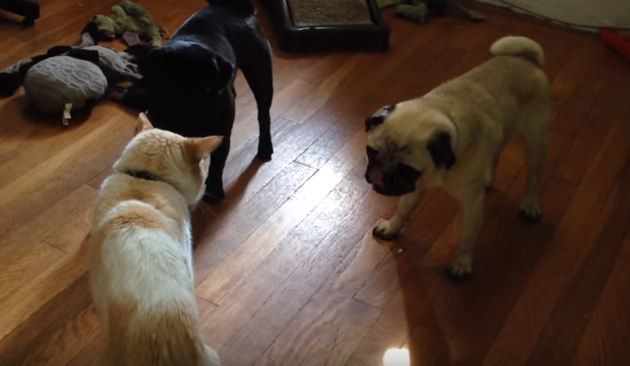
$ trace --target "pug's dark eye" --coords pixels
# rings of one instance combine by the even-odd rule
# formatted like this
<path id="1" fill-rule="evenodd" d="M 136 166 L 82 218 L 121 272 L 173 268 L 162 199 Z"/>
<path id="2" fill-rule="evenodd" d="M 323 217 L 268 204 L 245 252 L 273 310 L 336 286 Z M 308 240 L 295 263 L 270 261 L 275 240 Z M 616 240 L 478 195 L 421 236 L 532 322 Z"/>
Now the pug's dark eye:
<path id="1" fill-rule="evenodd" d="M 377 157 L 378 153 L 378 151 L 373 148 L 369 146 L 367 146 L 366 149 L 367 155 L 369 159 L 373 159 Z"/>
<path id="2" fill-rule="evenodd" d="M 399 163 L 396 170 L 396 175 L 397 175 L 403 179 L 409 181 L 415 181 L 420 177 L 422 173 L 410 166 L 405 164 Z"/>

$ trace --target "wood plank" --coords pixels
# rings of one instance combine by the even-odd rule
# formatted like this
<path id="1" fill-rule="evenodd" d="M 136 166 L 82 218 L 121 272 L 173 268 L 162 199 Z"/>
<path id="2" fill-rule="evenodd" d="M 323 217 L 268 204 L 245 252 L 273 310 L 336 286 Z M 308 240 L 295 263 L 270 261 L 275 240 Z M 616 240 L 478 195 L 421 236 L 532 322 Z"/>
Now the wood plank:
<path id="1" fill-rule="evenodd" d="M 630 294 L 627 290 L 629 285 L 630 255 L 630 235 L 625 241 L 608 277 L 606 284 L 591 315 L 573 359 L 572 365 L 577 366 L 623 365 L 630 363 L 630 355 L 627 351 L 627 341 L 630 334 L 630 321 L 628 321 L 628 308 L 630 308 Z"/>
<path id="2" fill-rule="evenodd" d="M 582 334 L 588 323 L 590 316 L 586 316 L 594 306 L 604 286 L 609 273 L 621 249 L 624 239 L 630 232 L 630 158 L 628 158 L 609 194 L 607 205 L 613 206 L 599 237 L 581 267 L 574 275 L 549 317 L 527 362 L 528 365 L 538 365 L 545 361 L 553 364 L 570 364 L 573 355 L 577 353 Z"/>
<path id="3" fill-rule="evenodd" d="M 619 123 L 623 123 L 630 112 L 630 108 L 625 102 L 624 96 L 630 95 L 630 77 L 622 73 L 627 70 L 627 65 L 617 58 L 608 68 L 609 76 L 612 79 L 608 89 L 599 94 L 592 103 L 592 109 L 582 117 L 585 121 L 583 127 L 575 140 L 569 153 L 562 162 L 556 174 L 561 177 L 575 183 L 579 182 L 591 164 L 612 126 Z"/>
<path id="4" fill-rule="evenodd" d="M 351 295 L 359 289 L 366 277 L 384 256 L 386 252 L 382 247 L 375 245 L 368 234 L 360 241 L 328 279 L 306 303 L 256 363 L 262 365 L 271 365 L 279 362 L 285 364 L 344 364 L 361 338 L 380 314 L 380 310 L 352 299 Z M 295 345 L 290 348 L 283 347 L 289 341 Z M 354 320 L 350 322 L 339 323 L 344 318 Z M 244 359 L 242 364 L 249 363 L 251 359 Z"/>
<path id="5" fill-rule="evenodd" d="M 47 332 L 44 342 L 31 348 L 21 364 L 26 365 L 65 365 L 75 358 L 81 349 L 89 345 L 96 340 L 100 330 L 99 319 L 93 306 L 88 306 L 82 310 L 73 318 L 59 329 Z"/>
<path id="6" fill-rule="evenodd" d="M 109 119 L 102 113 L 108 113 L 112 105 L 94 109 L 93 118 L 78 128 L 86 128 L 93 126 L 86 136 L 43 159 L 38 159 L 38 163 L 26 174 L 21 174 L 0 188 L 0 217 L 0 227 L 4 229 L 24 220 L 56 202 L 63 197 L 65 192 L 78 188 L 86 181 L 99 174 L 104 170 L 103 166 L 110 166 L 121 152 L 110 148 L 120 143 L 128 141 L 135 126 L 126 118 L 117 118 Z M 87 165 L 84 158 L 86 156 L 94 156 Z M 6 209 L 13 206 L 11 210 Z"/>
<path id="7" fill-rule="evenodd" d="M 275 99 L 271 110 L 275 153 L 272 162 L 255 162 L 258 130 L 254 97 L 241 73 L 235 81 L 237 114 L 231 152 L 225 172 L 226 200 L 218 205 L 200 205 L 193 218 L 197 283 L 208 285 L 217 304 L 199 297 L 204 340 L 220 352 L 226 365 L 279 364 L 381 366 L 384 352 L 391 347 L 409 347 L 413 365 L 545 364 L 628 365 L 627 340 L 630 334 L 627 318 L 628 234 L 623 244 L 622 174 L 630 150 L 625 118 L 630 112 L 630 68 L 595 35 L 577 32 L 476 2 L 465 3 L 486 15 L 487 21 L 473 24 L 454 17 L 433 17 L 423 26 L 395 17 L 391 9 L 383 12 L 392 32 L 389 52 L 287 54 L 279 49 L 262 1 L 255 1 L 263 28 L 268 31 L 273 48 Z M 515 218 L 525 184 L 525 157 L 520 143 L 509 143 L 501 157 L 492 190 L 487 196 L 485 222 L 478 244 L 474 279 L 463 285 L 453 285 L 441 273 L 454 251 L 461 224 L 456 203 L 442 192 L 428 192 L 397 243 L 378 243 L 370 235 L 375 219 L 392 214 L 396 201 L 373 193 L 364 180 L 363 119 L 380 106 L 419 95 L 487 59 L 490 43 L 506 34 L 521 34 L 539 41 L 546 53 L 545 70 L 551 80 L 553 112 L 541 188 L 542 222 L 531 227 Z M 89 214 L 97 189 L 135 128 L 136 114 L 109 102 L 100 102 L 89 117 L 64 130 L 55 118 L 45 119 L 28 112 L 22 89 L 15 97 L 0 100 L 0 308 L 0 365 L 40 364 L 89 365 L 102 347 L 102 335 L 90 304 L 82 239 L 89 229 Z M 42 4 L 42 19 L 31 29 L 9 21 L 0 21 L 0 63 L 2 67 L 55 45 L 76 43 L 82 27 L 94 13 L 110 14 L 113 2 L 48 0 Z M 206 4 L 197 1 L 139 0 L 171 34 L 184 19 Z M 111 47 L 122 48 L 121 42 L 107 42 Z"/>
<path id="8" fill-rule="evenodd" d="M 586 174 L 576 194 L 580 199 L 573 202 L 560 222 L 544 254 L 512 311 L 498 337 L 484 361 L 484 365 L 502 364 L 509 362 L 516 365 L 525 363 L 527 356 L 531 350 L 560 293 L 583 262 L 586 254 L 591 250 L 596 237 L 602 229 L 603 222 L 600 215 L 605 213 L 601 197 L 607 192 L 624 163 L 630 150 L 625 138 L 630 134 L 630 128 L 625 123 L 619 123 L 611 132 L 602 150 Z"/>
<path id="9" fill-rule="evenodd" d="M 91 204 L 97 193 L 94 189 L 83 186 L 58 203 L 39 215 L 34 219 L 2 239 L 0 246 L 0 264 L 4 270 L 0 273 L 0 286 L 3 290 L 0 296 L 0 306 L 17 311 L 23 305 L 15 295 L 16 291 L 23 290 L 38 282 L 47 282 L 46 277 L 41 277 L 42 273 L 55 267 L 77 252 L 89 229 L 86 218 L 91 214 Z M 7 323 L 1 323 L 2 336 L 14 328 Z M 63 225 L 55 219 L 63 215 L 67 220 Z M 3 316 L 2 321 L 12 320 Z M 54 286 L 63 286 L 62 282 Z M 85 223 L 85 225 L 77 225 L 77 223 Z"/>
<path id="10" fill-rule="evenodd" d="M 23 304 L 36 301 L 32 298 L 39 294 L 47 300 L 31 308 L 36 311 L 28 316 L 30 316 L 27 322 L 22 322 L 15 330 L 12 322 L 23 317 L 16 315 L 16 308 L 7 308 L 3 315 L 2 330 L 11 329 L 11 333 L 7 336 L 3 336 L 0 345 L 0 364 L 7 365 L 38 364 L 25 361 L 30 357 L 38 357 L 43 353 L 55 357 L 60 357 L 65 359 L 78 351 L 75 335 L 72 330 L 65 329 L 67 323 L 88 306 L 90 300 L 87 280 L 87 276 L 76 276 L 61 278 L 59 272 L 44 271 L 44 274 L 56 280 L 57 288 L 46 289 L 31 287 L 24 291 L 16 291 L 15 296 L 25 296 L 22 300 Z M 50 344 L 50 336 L 62 336 L 71 338 L 63 345 L 56 343 Z M 60 284 L 64 285 L 63 289 L 58 288 Z M 89 320 L 85 325 L 92 324 Z M 31 354 L 37 350 L 37 355 Z"/>
<path id="11" fill-rule="evenodd" d="M 200 296 L 217 304 L 221 305 L 230 291 L 224 290 L 235 280 L 235 275 L 242 278 L 247 275 L 250 269 L 261 262 L 296 225 L 317 205 L 318 201 L 327 195 L 336 185 L 357 163 L 356 159 L 338 158 L 338 156 L 358 156 L 363 149 L 365 137 L 363 133 L 359 133 L 343 147 L 339 155 L 335 156 L 316 173 L 286 202 L 275 211 L 272 216 L 250 235 L 248 239 L 218 266 L 213 269 L 207 276 L 208 280 L 199 284 L 197 290 Z"/>
<path id="12" fill-rule="evenodd" d="M 14 329 L 28 319 L 32 314 L 36 312 L 52 298 L 65 291 L 68 284 L 86 275 L 87 267 L 87 259 L 85 249 L 74 254 L 66 256 L 52 265 L 32 277 L 30 282 L 12 292 L 10 297 L 3 301 L 3 307 L 5 310 L 0 324 L 3 338 L 6 334 Z M 86 289 L 85 299 L 86 303 L 90 297 Z M 72 302 L 80 302 L 80 298 L 75 298 Z"/>
<path id="13" fill-rule="evenodd" d="M 409 335 L 418 323 L 420 312 L 428 306 L 430 306 L 430 301 L 423 292 L 423 286 L 422 282 L 415 282 L 411 280 L 405 282 L 405 288 L 397 293 L 392 300 L 384 310 L 382 315 L 375 323 L 363 338 L 358 346 L 352 354 L 352 358 L 366 365 L 380 365 L 386 350 L 393 347 L 401 347 L 407 343 L 409 339 Z M 440 350 L 438 347 L 431 352 L 432 356 L 438 354 Z M 445 339 L 440 335 L 436 334 L 436 339 Z"/>
<path id="14" fill-rule="evenodd" d="M 64 44 L 73 45 L 78 43 L 80 39 L 80 31 L 95 14 L 105 12 L 116 2 L 111 0 L 104 4 L 103 1 L 95 0 L 88 0 L 76 1 L 66 2 L 57 1 L 44 3 L 45 5 L 40 9 L 41 17 L 36 21 L 36 26 L 24 28 L 19 32 L 15 32 L 14 36 L 24 42 L 24 46 L 19 48 L 14 49 L 0 56 L 0 64 L 8 64 L 7 60 L 16 60 L 45 52 L 45 50 L 55 45 Z"/>
<path id="15" fill-rule="evenodd" d="M 251 145 L 250 141 L 255 141 L 257 147 L 258 134 L 259 130 L 257 116 L 257 111 L 255 104 L 249 103 L 249 108 L 240 108 L 236 110 L 235 121 L 231 134 L 231 153 L 237 152 Z M 274 109 L 286 109 L 303 99 L 311 87 L 310 85 L 298 79 L 293 81 L 284 88 L 276 92 L 273 99 L 271 114 L 271 127 L 274 131 L 276 127 L 275 121 L 278 119 L 290 120 L 284 116 L 275 114 Z M 237 103 L 243 99 L 241 92 L 237 98 Z M 252 152 L 252 156 L 256 153 L 256 148 Z M 274 157 L 278 155 L 276 150 Z"/>
<path id="16" fill-rule="evenodd" d="M 360 201 L 367 189 L 367 185 L 356 185 L 357 181 L 362 180 L 362 174 L 355 170 L 351 175 L 352 179 L 346 179 L 306 218 L 283 241 L 248 277 L 247 281 L 235 289 L 230 298 L 205 325 L 209 330 L 230 328 L 237 333 L 232 337 L 232 331 L 226 330 L 219 335 L 213 335 L 216 341 L 224 344 L 247 343 L 249 349 L 257 350 L 247 357 L 256 357 L 258 351 L 262 353 L 277 336 L 282 329 L 303 306 L 327 277 L 338 265 L 339 258 L 343 258 L 364 233 L 362 225 L 357 225 L 357 221 L 365 223 L 373 221 L 378 213 L 368 209 L 374 204 L 371 200 Z M 230 337 L 243 339 L 237 342 L 229 341 Z M 352 203 L 351 207 L 342 202 Z"/>
<path id="17" fill-rule="evenodd" d="M 299 123 L 306 121 L 316 113 L 337 91 L 340 85 L 355 69 L 360 57 L 354 56 L 342 61 L 331 74 L 321 80 L 316 86 L 309 85 L 308 90 L 312 91 L 303 97 L 301 100 L 297 101 L 283 113 L 283 117 L 293 120 Z"/>
<path id="18" fill-rule="evenodd" d="M 566 72 L 574 71 L 577 75 L 573 75 L 574 81 L 568 84 L 567 89 L 573 89 L 569 99 L 562 100 L 562 94 L 552 96 L 552 100 L 556 103 L 555 119 L 551 123 L 552 128 L 574 135 L 578 133 L 587 122 L 588 117 L 595 107 L 594 103 L 598 100 L 601 93 L 607 89 L 606 85 L 614 78 L 610 72 L 609 67 L 623 62 L 608 52 L 602 52 L 604 47 L 599 41 L 594 39 L 585 44 L 584 55 L 580 52 L 576 55 L 575 62 L 579 64 L 573 67 L 569 66 Z M 557 84 L 561 81 L 556 81 L 556 85 L 552 84 L 552 90 L 556 92 Z"/>
<path id="19" fill-rule="evenodd" d="M 426 251 L 432 248 L 435 241 L 445 229 L 454 217 L 457 209 L 455 202 L 442 191 L 431 191 L 426 194 L 401 235 L 392 246 L 392 251 L 398 254 L 390 258 L 375 270 L 355 296 L 355 298 L 372 306 L 383 308 L 391 302 L 393 297 L 400 290 L 403 283 L 416 280 L 424 282 L 424 280 L 417 278 L 408 278 L 422 267 L 420 263 Z M 428 297 L 436 296 L 433 288 L 423 287 Z"/>
<path id="20" fill-rule="evenodd" d="M 196 253 L 195 262 L 200 278 L 205 277 L 210 270 L 224 259 L 234 247 L 240 244 L 265 220 L 269 217 L 278 206 L 265 203 L 267 194 L 274 198 L 275 202 L 279 205 L 290 197 L 293 192 L 288 190 L 272 191 L 267 190 L 257 198 L 258 194 L 265 187 L 317 138 L 328 129 L 327 121 L 313 120 L 300 126 L 293 134 L 293 138 L 286 140 L 286 143 L 276 146 L 276 157 L 271 161 L 262 165 L 252 165 L 234 185 L 230 192 L 236 191 L 236 197 L 232 198 L 228 196 L 223 205 L 211 208 L 221 220 L 203 218 L 195 221 L 195 236 L 199 244 Z M 249 216 L 249 211 L 256 210 L 256 206 L 261 208 L 256 217 Z M 212 250 L 203 250 L 207 245 L 203 243 L 211 243 Z M 239 226 L 238 230 L 233 229 L 237 222 Z M 239 190 L 244 190 L 240 197 Z M 247 204 L 238 205 L 239 201 Z M 289 175 L 285 179 L 292 179 Z"/>
<path id="21" fill-rule="evenodd" d="M 544 250 L 544 246 L 534 244 L 548 241 L 575 194 L 577 188 L 566 182 L 553 180 L 547 184 L 541 198 L 545 212 L 544 221 L 534 226 L 520 222 L 514 213 L 517 206 L 512 203 L 512 192 L 517 192 L 520 198 L 522 190 L 520 184 L 515 184 L 497 207 L 495 212 L 485 223 L 478 241 L 474 277 L 473 283 L 462 286 L 445 286 L 433 303 L 432 309 L 423 316 L 422 321 L 425 327 L 439 331 L 449 336 L 449 352 L 442 355 L 439 359 L 439 363 L 468 364 L 472 365 L 482 363 L 486 353 L 493 343 L 505 320 L 525 286 L 532 271 Z M 486 286 L 490 282 L 494 283 L 492 287 Z"/>

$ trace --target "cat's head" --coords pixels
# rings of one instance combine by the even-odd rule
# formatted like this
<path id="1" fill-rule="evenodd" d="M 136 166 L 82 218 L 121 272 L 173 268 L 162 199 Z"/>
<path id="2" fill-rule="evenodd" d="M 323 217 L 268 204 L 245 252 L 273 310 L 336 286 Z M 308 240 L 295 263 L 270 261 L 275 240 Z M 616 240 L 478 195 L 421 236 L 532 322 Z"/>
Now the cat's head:
<path id="1" fill-rule="evenodd" d="M 141 113 L 136 136 L 127 144 L 118 160 L 114 165 L 114 171 L 122 173 L 136 172 L 146 172 L 158 179 L 167 183 L 176 188 L 185 198 L 188 204 L 192 206 L 202 198 L 205 191 L 205 182 L 210 164 L 210 155 L 221 143 L 223 138 L 219 136 L 211 136 L 199 138 L 187 138 L 171 132 L 153 127 L 145 114 Z"/>

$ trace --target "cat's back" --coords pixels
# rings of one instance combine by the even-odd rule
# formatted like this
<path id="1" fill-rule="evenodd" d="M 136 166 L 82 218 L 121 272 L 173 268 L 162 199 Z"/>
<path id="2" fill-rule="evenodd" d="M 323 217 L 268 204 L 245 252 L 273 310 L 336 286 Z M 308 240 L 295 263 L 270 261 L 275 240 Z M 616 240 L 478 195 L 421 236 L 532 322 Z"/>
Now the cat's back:
<path id="1" fill-rule="evenodd" d="M 192 277 L 191 268 L 191 244 L 187 206 L 171 193 L 168 188 L 149 182 L 143 182 L 121 174 L 116 174 L 107 178 L 102 186 L 94 214 L 92 231 L 90 241 L 90 270 L 92 283 L 96 293 L 100 293 L 104 301 L 112 297 L 131 296 L 147 306 L 164 301 L 170 300 L 165 294 L 188 298 L 188 289 Z"/>
<path id="2" fill-rule="evenodd" d="M 179 364 L 162 359 L 161 349 L 168 348 L 177 360 L 193 357 L 194 362 L 184 362 L 191 365 L 204 364 L 205 352 L 194 325 L 197 319 L 194 293 L 188 208 L 184 200 L 166 184 L 136 179 L 125 174 L 113 174 L 103 182 L 95 210 L 90 243 L 90 281 L 95 304 L 102 318 L 106 320 L 111 342 L 107 347 L 111 365 L 132 365 Z M 146 334 L 153 334 L 153 338 L 147 339 Z"/>

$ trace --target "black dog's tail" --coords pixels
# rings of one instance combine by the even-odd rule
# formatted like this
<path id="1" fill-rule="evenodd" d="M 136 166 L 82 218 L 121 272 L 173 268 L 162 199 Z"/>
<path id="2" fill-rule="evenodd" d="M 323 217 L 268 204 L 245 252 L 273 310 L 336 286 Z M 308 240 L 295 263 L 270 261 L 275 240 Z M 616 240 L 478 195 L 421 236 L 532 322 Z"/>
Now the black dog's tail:
<path id="1" fill-rule="evenodd" d="M 244 12 L 250 14 L 255 14 L 255 9 L 251 1 L 252 0 L 206 0 L 212 6 L 216 5 L 231 8 L 240 12 Z"/>

